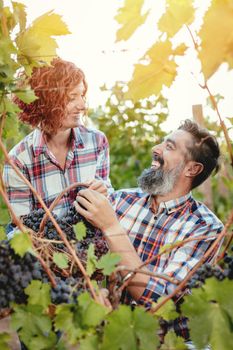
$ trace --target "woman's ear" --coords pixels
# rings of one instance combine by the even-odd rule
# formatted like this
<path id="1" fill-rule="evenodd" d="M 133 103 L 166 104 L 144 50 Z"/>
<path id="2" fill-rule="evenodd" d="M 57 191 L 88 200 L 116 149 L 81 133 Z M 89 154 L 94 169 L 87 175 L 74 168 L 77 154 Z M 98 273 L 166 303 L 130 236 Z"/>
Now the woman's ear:
<path id="1" fill-rule="evenodd" d="M 187 165 L 186 176 L 189 177 L 194 177 L 201 173 L 202 172 L 204 168 L 203 164 L 198 162 L 192 161 L 190 161 Z"/>

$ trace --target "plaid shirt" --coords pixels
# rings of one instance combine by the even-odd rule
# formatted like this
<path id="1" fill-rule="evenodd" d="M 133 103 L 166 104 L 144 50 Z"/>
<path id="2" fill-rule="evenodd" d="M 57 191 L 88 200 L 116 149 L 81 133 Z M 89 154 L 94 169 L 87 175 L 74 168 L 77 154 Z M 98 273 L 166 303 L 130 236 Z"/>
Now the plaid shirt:
<path id="1" fill-rule="evenodd" d="M 10 151 L 9 155 L 22 174 L 29 180 L 32 185 L 41 196 L 47 206 L 68 186 L 76 182 L 85 182 L 95 178 L 104 180 L 106 185 L 111 189 L 111 184 L 109 178 L 109 148 L 106 136 L 100 131 L 88 129 L 81 125 L 79 128 L 72 129 L 71 147 L 67 155 L 65 169 L 61 168 L 54 156 L 49 150 L 45 142 L 43 135 L 40 130 L 36 129 L 26 137 Z M 15 172 L 9 164 L 5 164 L 4 169 L 4 179 L 9 199 L 12 206 L 17 216 L 28 214 L 32 210 L 40 208 L 41 206 L 37 199 L 25 183 Z M 75 189 L 65 194 L 54 210 L 57 215 L 63 215 L 76 196 Z"/>
<path id="2" fill-rule="evenodd" d="M 170 252 L 161 255 L 147 265 L 149 270 L 158 273 L 167 275 L 181 281 L 197 263 L 213 242 L 214 238 L 210 237 L 221 232 L 224 226 L 215 215 L 203 204 L 194 200 L 190 193 L 180 198 L 160 203 L 157 213 L 153 212 L 152 203 L 152 197 L 138 189 L 115 191 L 110 197 L 111 202 L 122 226 L 126 231 L 136 251 L 143 262 L 151 258 L 159 253 L 161 247 L 189 238 L 205 235 L 206 239 L 199 241 L 194 241 L 187 243 L 181 247 L 176 247 Z M 138 303 L 143 304 L 149 307 L 151 303 L 156 301 L 162 295 L 171 293 L 177 286 L 162 279 L 151 277 Z"/>

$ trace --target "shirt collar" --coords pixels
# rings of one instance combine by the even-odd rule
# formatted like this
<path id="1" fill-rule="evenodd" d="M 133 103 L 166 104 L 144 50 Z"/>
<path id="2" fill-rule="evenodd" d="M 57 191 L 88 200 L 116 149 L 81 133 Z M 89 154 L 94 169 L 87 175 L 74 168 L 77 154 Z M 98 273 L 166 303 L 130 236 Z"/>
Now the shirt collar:
<path id="1" fill-rule="evenodd" d="M 165 202 L 161 202 L 159 205 L 157 212 L 158 213 L 159 213 L 165 210 L 168 213 L 166 214 L 170 214 L 178 210 L 187 204 L 187 202 L 191 200 L 192 199 L 192 195 L 190 191 L 189 193 L 184 196 L 171 200 Z M 150 206 L 153 212 L 153 196 L 150 196 Z"/>
<path id="2" fill-rule="evenodd" d="M 43 134 L 39 129 L 35 129 L 33 135 L 33 145 L 32 145 L 35 157 L 39 156 L 40 154 L 44 152 L 46 148 L 46 144 L 44 139 Z"/>
<path id="3" fill-rule="evenodd" d="M 33 149 L 35 157 L 37 157 L 41 154 L 44 153 L 47 148 L 47 147 L 43 134 L 40 129 L 36 129 L 34 130 L 33 139 Z M 72 152 L 76 147 L 79 148 L 84 148 L 84 144 L 79 127 L 71 130 L 71 146 Z"/>

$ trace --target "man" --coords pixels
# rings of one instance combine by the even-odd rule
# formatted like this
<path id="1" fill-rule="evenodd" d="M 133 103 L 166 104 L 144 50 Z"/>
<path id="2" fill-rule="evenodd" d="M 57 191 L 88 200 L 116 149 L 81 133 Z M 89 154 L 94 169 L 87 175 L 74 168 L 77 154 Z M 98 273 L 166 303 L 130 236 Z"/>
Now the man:
<path id="1" fill-rule="evenodd" d="M 195 123 L 190 120 L 185 120 L 181 126 L 167 137 L 163 142 L 152 149 L 153 154 L 151 167 L 143 172 L 138 180 L 139 188 L 119 191 L 112 194 L 110 198 L 112 207 L 104 196 L 89 189 L 80 191 L 76 199 L 75 205 L 78 212 L 94 225 L 98 227 L 103 231 L 111 251 L 121 255 L 121 265 L 134 269 L 138 267 L 146 260 L 151 260 L 143 269 L 164 274 L 179 281 L 183 280 L 188 273 L 196 264 L 208 249 L 224 226 L 213 213 L 203 204 L 195 200 L 190 193 L 192 189 L 198 186 L 209 177 L 213 170 L 217 171 L 220 153 L 217 141 L 207 130 L 201 128 Z M 175 289 L 176 285 L 163 279 L 136 272 L 127 288 L 133 300 L 148 307 L 162 295 L 169 294 Z M 171 252 L 162 255 L 152 260 L 159 252 L 162 246 L 193 237 L 205 236 L 206 238 L 199 241 L 194 240 L 179 247 L 175 247 Z M 123 275 L 126 281 L 130 275 L 125 271 Z"/>

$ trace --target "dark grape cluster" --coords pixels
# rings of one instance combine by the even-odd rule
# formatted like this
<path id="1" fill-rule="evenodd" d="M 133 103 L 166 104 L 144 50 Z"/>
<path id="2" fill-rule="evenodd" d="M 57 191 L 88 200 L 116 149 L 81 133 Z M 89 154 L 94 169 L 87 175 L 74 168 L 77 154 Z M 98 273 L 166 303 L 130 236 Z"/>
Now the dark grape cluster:
<path id="1" fill-rule="evenodd" d="M 69 241 L 77 241 L 76 245 L 76 250 L 78 255 L 83 262 L 87 259 L 83 258 L 86 256 L 85 251 L 89 248 L 90 243 L 94 243 L 96 257 L 99 258 L 103 255 L 107 253 L 108 250 L 106 242 L 103 237 L 101 231 L 92 226 L 85 218 L 78 214 L 73 204 L 69 209 L 66 215 L 62 217 L 58 217 L 53 214 L 53 215 L 61 229 L 65 234 Z M 46 212 L 42 209 L 32 211 L 29 215 L 23 217 L 23 224 L 38 233 L 40 224 Z M 44 230 L 44 237 L 51 240 L 61 241 L 54 245 L 60 249 L 65 249 L 64 245 L 51 220 L 47 220 Z M 73 226 L 80 222 L 83 222 L 86 228 L 86 234 L 85 238 L 78 242 L 73 228 Z"/>
<path id="2" fill-rule="evenodd" d="M 1 241 L 0 244 L 0 309 L 4 308 L 9 307 L 9 303 L 14 301 L 18 303 L 22 303 L 26 301 L 26 296 L 24 290 L 28 285 L 32 279 L 39 280 L 46 282 L 47 280 L 47 276 L 43 270 L 38 260 L 31 253 L 26 253 L 22 258 L 14 252 L 10 245 L 8 241 Z"/>
<path id="3" fill-rule="evenodd" d="M 221 266 L 217 265 L 213 266 L 209 263 L 203 264 L 196 272 L 188 282 L 187 287 L 190 288 L 197 288 L 201 286 L 205 281 L 207 278 L 214 277 L 218 279 L 220 281 L 224 280 L 226 278 L 233 279 L 233 256 L 226 254 L 223 260 L 223 264 L 221 264 Z M 232 246 L 231 251 L 233 251 L 233 247 Z"/>
<path id="4" fill-rule="evenodd" d="M 56 287 L 52 288 L 51 293 L 51 299 L 54 304 L 66 303 L 75 302 L 78 296 L 79 295 L 86 290 L 84 282 L 84 280 L 82 277 L 78 278 L 69 277 L 67 278 L 56 277 Z"/>

